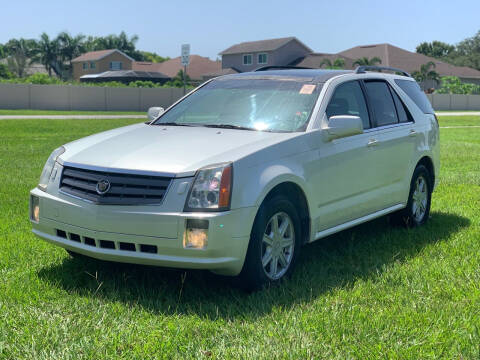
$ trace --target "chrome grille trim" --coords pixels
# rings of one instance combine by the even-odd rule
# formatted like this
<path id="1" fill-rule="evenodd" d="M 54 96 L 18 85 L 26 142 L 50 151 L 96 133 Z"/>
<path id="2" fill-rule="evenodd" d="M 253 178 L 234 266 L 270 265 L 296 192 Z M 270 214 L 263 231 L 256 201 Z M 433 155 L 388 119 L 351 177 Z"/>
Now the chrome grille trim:
<path id="1" fill-rule="evenodd" d="M 161 204 L 172 181 L 172 177 L 116 173 L 118 172 L 101 171 L 70 167 L 64 167 L 60 181 L 60 192 L 90 202 L 101 205 L 146 205 Z M 98 194 L 96 190 L 96 183 L 101 180 L 108 180 L 111 186 L 108 192 L 103 195 Z"/>

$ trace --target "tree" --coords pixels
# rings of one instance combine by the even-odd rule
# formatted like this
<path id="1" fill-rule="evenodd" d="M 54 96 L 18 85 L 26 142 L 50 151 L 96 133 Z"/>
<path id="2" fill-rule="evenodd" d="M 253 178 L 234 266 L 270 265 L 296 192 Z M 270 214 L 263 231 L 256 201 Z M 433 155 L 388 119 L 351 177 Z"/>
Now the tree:
<path id="1" fill-rule="evenodd" d="M 25 74 L 26 67 L 32 63 L 31 59 L 35 52 L 37 46 L 35 40 L 29 39 L 13 39 L 9 40 L 5 46 L 7 53 L 7 64 L 10 71 L 19 77 L 23 77 Z"/>
<path id="2" fill-rule="evenodd" d="M 369 59 L 368 57 L 361 57 L 363 58 L 356 59 L 353 65 L 364 66 L 373 66 L 379 64 L 381 64 L 382 60 L 378 57 L 374 57 Z"/>
<path id="3" fill-rule="evenodd" d="M 155 53 L 144 51 L 140 51 L 140 52 L 144 59 L 144 61 L 146 61 L 154 63 L 160 63 L 170 59 L 169 57 L 163 57 Z"/>
<path id="4" fill-rule="evenodd" d="M 480 31 L 478 31 L 475 36 L 466 39 L 457 44 L 457 57 L 452 61 L 455 65 L 472 67 L 480 71 Z"/>
<path id="5" fill-rule="evenodd" d="M 6 57 L 7 56 L 6 51 L 6 49 L 4 45 L 0 44 L 0 59 L 2 59 Z"/>
<path id="6" fill-rule="evenodd" d="M 119 35 L 115 35 L 111 34 L 104 37 L 93 37 L 89 36 L 85 42 L 85 47 L 87 51 L 92 51 L 112 49 L 117 49 L 125 53 L 133 58 L 138 61 L 143 61 L 144 58 L 140 51 L 136 50 L 136 43 L 138 40 L 138 36 L 134 35 L 129 38 L 123 30 Z"/>
<path id="7" fill-rule="evenodd" d="M 165 84 L 166 86 L 177 87 L 183 87 L 183 70 L 179 70 L 176 76 L 171 80 L 166 82 Z M 190 83 L 190 77 L 186 73 L 185 83 L 188 84 Z"/>
<path id="8" fill-rule="evenodd" d="M 428 42 L 423 42 L 416 47 L 416 52 L 424 55 L 440 59 L 444 58 L 455 52 L 455 46 L 439 41 L 434 41 L 430 43 Z"/>
<path id="9" fill-rule="evenodd" d="M 425 55 L 437 58 L 456 66 L 465 66 L 480 70 L 480 30 L 473 37 L 467 38 L 456 45 L 452 45 L 438 41 L 434 41 L 430 43 L 424 42 L 417 46 L 416 51 Z"/>
<path id="10" fill-rule="evenodd" d="M 46 33 L 42 33 L 39 40 L 36 45 L 35 53 L 31 61 L 37 61 L 44 65 L 48 72 L 49 76 L 52 76 L 52 71 L 53 69 L 58 76 L 62 75 L 58 66 L 59 46 L 59 42 L 55 39 L 51 41 L 49 37 Z"/>
<path id="11" fill-rule="evenodd" d="M 432 80 L 438 83 L 440 80 L 439 74 L 434 70 L 436 66 L 434 62 L 431 61 L 427 63 L 422 65 L 419 71 L 414 71 L 412 74 L 416 81 L 420 83 L 424 83 L 425 81 Z M 424 85 L 426 84 L 422 84 L 422 88 Z"/>
<path id="12" fill-rule="evenodd" d="M 84 42 L 85 36 L 81 34 L 77 35 L 73 37 L 67 32 L 62 32 L 57 36 L 56 40 L 58 44 L 58 54 L 62 62 L 62 64 L 66 69 L 68 73 L 68 77 L 70 78 L 72 73 L 72 60 L 80 55 L 85 52 L 85 47 Z"/>
<path id="13" fill-rule="evenodd" d="M 320 66 L 321 69 L 325 64 L 327 69 L 344 69 L 345 65 L 345 60 L 341 58 L 336 58 L 332 63 L 330 59 L 326 58 L 325 58 L 321 61 Z"/>

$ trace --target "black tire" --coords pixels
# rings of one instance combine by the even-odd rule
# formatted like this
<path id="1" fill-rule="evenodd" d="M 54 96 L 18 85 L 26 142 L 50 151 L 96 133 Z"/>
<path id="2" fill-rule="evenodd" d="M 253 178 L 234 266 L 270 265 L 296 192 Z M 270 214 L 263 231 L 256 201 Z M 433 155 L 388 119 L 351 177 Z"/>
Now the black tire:
<path id="1" fill-rule="evenodd" d="M 300 219 L 295 206 L 288 198 L 282 195 L 276 195 L 263 203 L 258 212 L 252 229 L 248 248 L 245 261 L 241 272 L 239 276 L 240 283 L 243 288 L 248 291 L 253 291 L 258 290 L 268 284 L 277 284 L 292 273 L 294 266 L 299 255 L 302 242 L 302 232 Z M 275 236 L 276 245 L 269 246 L 264 241 L 264 235 L 266 231 L 273 231 L 273 223 L 279 224 L 283 225 L 283 221 L 287 222 L 287 229 L 284 235 Z M 272 255 L 272 260 L 264 267 L 262 263 L 262 258 L 267 259 L 266 254 L 270 248 L 270 254 L 278 252 L 278 260 L 274 260 L 276 255 Z M 282 248 L 279 238 L 283 239 L 287 242 L 292 241 L 293 245 L 289 245 Z M 272 278 L 272 274 L 277 271 L 277 267 L 281 267 L 278 273 L 278 278 Z M 286 238 L 292 237 L 291 227 L 293 226 L 293 241 Z M 272 265 L 274 261 L 278 261 L 276 265 Z M 288 265 L 283 267 L 286 260 Z M 282 264 L 281 257 L 284 261 Z M 277 220 L 273 220 L 275 216 Z"/>
<path id="2" fill-rule="evenodd" d="M 423 225 L 428 220 L 430 211 L 432 191 L 433 187 L 431 175 L 427 168 L 423 165 L 418 165 L 415 170 L 412 177 L 407 205 L 404 209 L 391 215 L 391 222 L 395 225 L 401 225 L 407 227 L 415 227 Z M 421 211 L 421 217 L 419 213 L 415 213 L 415 209 L 419 208 L 414 197 L 414 194 L 417 188 L 417 181 L 423 181 L 418 179 L 423 179 L 424 183 L 427 187 L 425 193 L 426 197 L 426 201 L 425 205 L 420 207 Z"/>

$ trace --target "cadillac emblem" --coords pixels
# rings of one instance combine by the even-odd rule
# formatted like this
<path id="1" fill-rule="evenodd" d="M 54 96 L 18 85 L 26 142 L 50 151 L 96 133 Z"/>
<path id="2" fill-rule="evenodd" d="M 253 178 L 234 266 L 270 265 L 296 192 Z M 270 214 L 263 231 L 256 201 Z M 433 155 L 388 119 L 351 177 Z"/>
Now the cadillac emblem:
<path id="1" fill-rule="evenodd" d="M 101 179 L 103 180 L 99 180 L 96 185 L 96 191 L 99 195 L 103 195 L 107 193 L 110 189 L 111 185 L 109 181 L 105 179 Z"/>

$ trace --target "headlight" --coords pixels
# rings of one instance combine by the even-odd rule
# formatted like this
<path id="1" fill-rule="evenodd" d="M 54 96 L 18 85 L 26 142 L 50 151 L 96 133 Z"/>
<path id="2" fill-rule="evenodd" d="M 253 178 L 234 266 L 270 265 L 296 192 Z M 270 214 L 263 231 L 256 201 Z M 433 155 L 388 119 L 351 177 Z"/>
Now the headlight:
<path id="1" fill-rule="evenodd" d="M 224 211 L 230 209 L 230 204 L 232 184 L 232 163 L 217 165 L 201 169 L 197 173 L 190 190 L 185 206 L 185 211 Z"/>
<path id="2" fill-rule="evenodd" d="M 56 161 L 59 156 L 65 152 L 65 148 L 62 146 L 53 151 L 51 155 L 49 157 L 44 167 L 41 175 L 40 178 L 38 186 L 40 190 L 46 191 L 48 183 L 49 180 Z"/>

